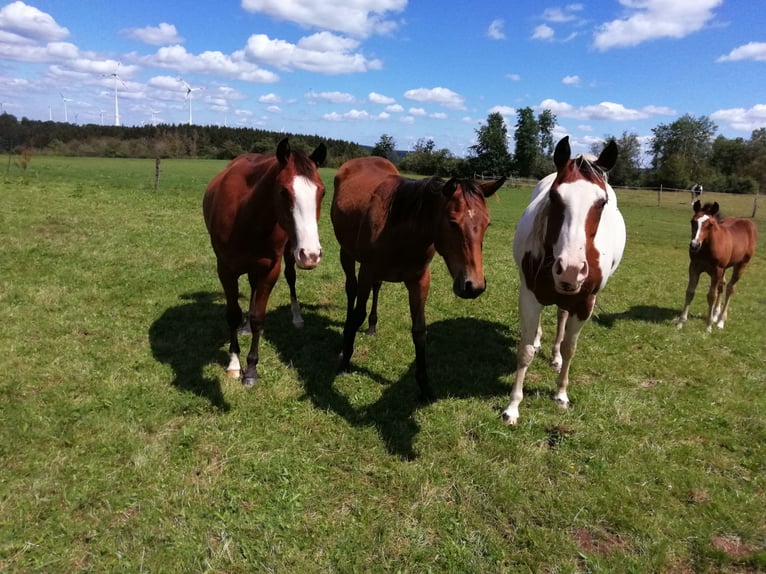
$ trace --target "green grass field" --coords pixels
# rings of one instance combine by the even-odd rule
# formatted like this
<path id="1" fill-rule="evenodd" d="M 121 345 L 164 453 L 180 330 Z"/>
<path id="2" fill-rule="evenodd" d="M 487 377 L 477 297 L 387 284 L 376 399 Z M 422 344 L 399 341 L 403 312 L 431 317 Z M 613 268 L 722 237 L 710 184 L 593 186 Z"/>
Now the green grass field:
<path id="1" fill-rule="evenodd" d="M 223 299 L 201 213 L 201 195 L 207 183 L 225 161 L 163 160 L 159 190 L 154 190 L 154 161 L 34 157 L 26 171 L 12 164 L 2 175 L 0 225 L 0 560 L 1 572 L 668 572 L 752 572 L 766 570 L 766 329 L 766 205 L 759 207 L 760 248 L 739 286 L 725 330 L 705 333 L 707 277 L 702 280 L 685 329 L 673 325 L 682 306 L 688 273 L 689 194 L 663 194 L 659 208 L 655 192 L 617 191 L 629 234 L 622 265 L 598 300 L 595 318 L 584 328 L 572 370 L 571 409 L 562 412 L 551 399 L 556 374 L 547 367 L 555 313 L 546 309 L 544 347 L 529 370 L 519 426 L 505 427 L 498 416 L 507 403 L 518 335 L 517 272 L 510 253 L 513 233 L 531 189 L 504 188 L 489 202 L 493 220 L 484 243 L 488 291 L 474 302 L 455 299 L 444 263 L 437 257 L 427 306 L 429 375 L 439 400 L 425 407 L 418 406 L 405 288 L 398 284 L 383 285 L 377 339 L 359 334 L 351 375 L 335 376 L 345 309 L 344 283 L 328 215 L 334 170 L 322 170 L 328 191 L 319 228 L 327 256 L 315 271 L 298 273 L 306 327 L 299 331 L 291 326 L 287 286 L 280 280 L 270 300 L 257 386 L 248 390 L 225 377 L 226 337 Z M 730 215 L 750 215 L 754 198 L 708 194 Z"/>

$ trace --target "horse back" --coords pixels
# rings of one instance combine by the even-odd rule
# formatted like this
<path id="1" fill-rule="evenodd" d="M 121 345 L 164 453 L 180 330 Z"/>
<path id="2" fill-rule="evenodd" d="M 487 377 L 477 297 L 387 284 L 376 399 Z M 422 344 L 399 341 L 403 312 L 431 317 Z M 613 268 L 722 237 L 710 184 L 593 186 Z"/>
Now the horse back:
<path id="1" fill-rule="evenodd" d="M 730 252 L 726 266 L 731 266 L 740 263 L 744 263 L 748 262 L 755 252 L 757 241 L 757 228 L 755 224 L 752 220 L 745 218 L 726 218 L 721 221 L 720 225 L 721 229 L 727 230 L 730 237 Z"/>

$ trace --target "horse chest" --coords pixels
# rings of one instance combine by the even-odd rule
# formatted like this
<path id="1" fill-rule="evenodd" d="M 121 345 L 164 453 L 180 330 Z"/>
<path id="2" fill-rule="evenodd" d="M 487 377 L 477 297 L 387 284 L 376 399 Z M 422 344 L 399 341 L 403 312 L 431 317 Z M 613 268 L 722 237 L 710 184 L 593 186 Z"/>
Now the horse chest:
<path id="1" fill-rule="evenodd" d="M 601 286 L 589 277 L 576 294 L 562 294 L 555 289 L 552 271 L 552 257 L 544 257 L 536 256 L 527 251 L 522 258 L 521 266 L 526 287 L 534 293 L 535 297 L 540 304 L 546 306 L 555 305 L 577 315 L 581 320 L 585 320 L 591 315 L 595 302 L 595 296 Z"/>

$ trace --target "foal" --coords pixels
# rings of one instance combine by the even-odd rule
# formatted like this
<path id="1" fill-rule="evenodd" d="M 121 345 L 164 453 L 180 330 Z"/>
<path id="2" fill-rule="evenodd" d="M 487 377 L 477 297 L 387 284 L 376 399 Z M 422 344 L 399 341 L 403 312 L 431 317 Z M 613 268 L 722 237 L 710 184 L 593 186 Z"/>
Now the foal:
<path id="1" fill-rule="evenodd" d="M 689 275 L 685 304 L 677 323 L 679 330 L 684 325 L 701 273 L 705 272 L 712 278 L 707 298 L 708 304 L 707 331 L 711 332 L 714 324 L 722 329 L 727 318 L 728 308 L 737 283 L 755 251 L 757 240 L 757 228 L 751 219 L 734 217 L 721 218 L 718 202 L 702 204 L 697 200 L 693 206 L 694 214 L 691 220 L 691 239 L 689 247 Z M 733 271 L 727 287 L 724 275 L 726 270 L 731 267 Z"/>

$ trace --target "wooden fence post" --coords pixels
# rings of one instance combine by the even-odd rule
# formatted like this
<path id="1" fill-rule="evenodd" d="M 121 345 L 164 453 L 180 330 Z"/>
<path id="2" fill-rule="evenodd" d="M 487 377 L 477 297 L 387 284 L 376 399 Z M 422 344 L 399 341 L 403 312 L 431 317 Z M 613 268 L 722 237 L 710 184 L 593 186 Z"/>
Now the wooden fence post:
<path id="1" fill-rule="evenodd" d="M 155 171 L 154 188 L 155 192 L 158 189 L 160 177 L 160 161 L 161 161 L 159 156 L 158 155 L 155 159 Z"/>
<path id="2" fill-rule="evenodd" d="M 760 194 L 760 190 L 755 196 L 754 200 L 752 213 L 751 218 L 755 219 L 756 215 L 758 202 L 758 200 Z"/>

